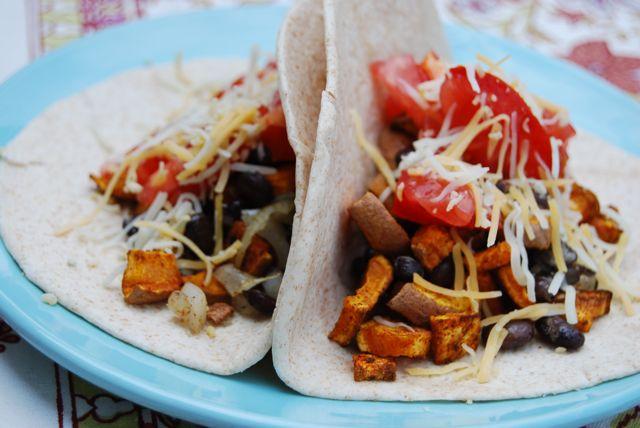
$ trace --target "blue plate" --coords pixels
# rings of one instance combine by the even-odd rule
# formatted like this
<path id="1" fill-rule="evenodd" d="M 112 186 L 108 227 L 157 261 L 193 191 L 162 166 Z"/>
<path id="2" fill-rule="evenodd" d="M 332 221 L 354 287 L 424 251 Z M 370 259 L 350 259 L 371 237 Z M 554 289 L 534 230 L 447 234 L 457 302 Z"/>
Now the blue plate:
<path id="1" fill-rule="evenodd" d="M 449 425 L 499 426 L 578 425 L 610 416 L 640 403 L 640 374 L 580 391 L 542 398 L 467 404 L 449 402 L 389 403 L 335 401 L 301 396 L 278 381 L 268 358 L 243 374 L 227 377 L 214 376 L 176 365 L 119 341 L 60 306 L 50 307 L 40 302 L 41 290 L 26 279 L 4 246 L 0 246 L 0 313 L 28 342 L 65 367 L 101 387 L 148 407 L 201 424 L 281 426 L 344 425 L 396 426 Z M 123 70 L 149 62 L 171 61 L 176 53 L 183 52 L 186 58 L 205 56 L 246 56 L 255 42 L 273 52 L 278 27 L 286 11 L 279 7 L 248 7 L 239 9 L 223 9 L 130 24 L 107 30 L 72 43 L 36 61 L 0 86 L 0 146 L 6 144 L 33 118 L 51 103 Z M 496 59 L 511 54 L 508 70 L 514 72 L 534 91 L 569 108 L 575 124 L 635 153 L 640 153 L 640 104 L 604 82 L 568 64 L 546 58 L 501 40 L 450 25 L 447 30 L 457 61 L 470 62 L 478 51 Z"/>

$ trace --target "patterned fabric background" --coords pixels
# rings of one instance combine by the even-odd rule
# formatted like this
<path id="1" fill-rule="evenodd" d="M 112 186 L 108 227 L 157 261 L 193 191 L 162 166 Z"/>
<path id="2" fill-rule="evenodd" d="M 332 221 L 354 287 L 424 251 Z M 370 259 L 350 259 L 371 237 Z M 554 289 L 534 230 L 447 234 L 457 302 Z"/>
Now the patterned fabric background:
<path id="1" fill-rule="evenodd" d="M 595 73 L 640 99 L 640 2 L 636 0 L 438 0 L 439 9 L 445 19 L 511 39 L 545 53 L 570 60 Z M 101 390 L 53 363 L 25 342 L 4 322 L 0 320 L 0 411 L 3 426 L 116 427 L 183 427 L 191 424 L 146 409 Z M 11 34 L 25 43 L 16 43 L 17 49 L 24 45 L 26 50 L 6 57 L 33 59 L 87 33 L 128 21 L 211 7 L 264 2 L 232 0 L 25 0 L 23 34 Z M 609 420 L 592 425 L 596 427 L 640 427 L 640 405 Z M 5 0 L 7 4 L 0 3 L 0 27 L 3 23 L 3 10 L 11 0 Z M 13 70 L 25 64 L 16 60 Z M 288 1 L 266 1 L 272 3 Z"/>

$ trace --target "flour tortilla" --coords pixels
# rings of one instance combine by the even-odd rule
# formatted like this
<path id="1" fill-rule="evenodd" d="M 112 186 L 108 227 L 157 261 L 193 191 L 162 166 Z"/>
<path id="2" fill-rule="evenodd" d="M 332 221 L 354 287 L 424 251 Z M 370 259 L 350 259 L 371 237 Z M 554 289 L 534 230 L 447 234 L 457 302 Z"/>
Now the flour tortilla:
<path id="1" fill-rule="evenodd" d="M 171 115 L 184 108 L 187 92 L 212 82 L 222 85 L 246 71 L 247 63 L 243 60 L 215 59 L 189 62 L 183 67 L 191 85 L 186 86 L 175 72 L 173 65 L 150 67 L 125 72 L 53 105 L 30 123 L 3 151 L 3 156 L 14 162 L 0 162 L 0 232 L 6 245 L 28 278 L 46 292 L 55 294 L 62 305 L 114 336 L 146 351 L 188 367 L 222 375 L 237 373 L 253 365 L 267 353 L 271 345 L 272 321 L 266 318 L 256 319 L 235 315 L 226 326 L 216 327 L 214 339 L 203 332 L 194 336 L 177 323 L 165 305 L 132 306 L 125 304 L 118 280 L 105 287 L 104 282 L 120 265 L 124 249 L 104 246 L 106 237 L 122 229 L 122 213 L 104 210 L 94 222 L 64 237 L 53 237 L 54 231 L 92 210 L 95 205 L 95 190 L 88 173 L 98 171 L 104 161 L 131 148 L 149 133 L 165 124 Z M 283 106 L 290 131 L 296 137 L 290 142 L 298 156 L 296 175 L 297 193 L 305 194 L 313 147 L 318 110 L 306 109 L 305 103 L 319 102 L 324 83 L 324 69 L 314 62 L 318 57 L 304 58 L 300 68 L 291 67 L 295 57 L 292 53 L 284 62 L 290 75 L 279 73 L 284 86 L 293 91 L 302 79 L 293 74 L 304 72 L 307 85 L 302 99 L 294 92 L 283 97 Z M 305 44 L 293 46 L 296 53 L 301 47 L 324 52 L 322 21 L 305 32 Z M 294 10 L 298 20 L 287 24 L 280 35 L 279 52 L 287 53 L 287 46 L 292 43 L 290 33 L 297 32 L 302 24 L 299 5 Z M 296 208 L 301 211 L 304 198 L 296 197 Z M 20 167 L 15 162 L 29 164 Z"/>
<path id="2" fill-rule="evenodd" d="M 399 53 L 411 53 L 420 57 L 432 48 L 440 53 L 447 50 L 433 10 L 426 2 L 401 2 L 387 1 L 363 2 L 330 0 L 325 3 L 328 72 L 327 93 L 323 98 L 315 154 L 298 244 L 305 245 L 305 255 L 298 255 L 298 264 L 289 268 L 286 279 L 292 282 L 281 291 L 275 319 L 273 351 L 274 364 L 279 375 L 290 387 L 304 394 L 335 399 L 399 400 L 490 400 L 537 396 L 574 390 L 640 371 L 640 337 L 640 315 L 627 317 L 615 301 L 610 314 L 596 321 L 581 350 L 561 355 L 537 340 L 517 352 L 500 352 L 495 362 L 495 376 L 489 383 L 479 384 L 473 380 L 456 382 L 449 376 L 427 378 L 409 376 L 404 372 L 405 362 L 400 362 L 396 382 L 353 382 L 352 349 L 341 347 L 327 338 L 340 312 L 344 296 L 351 292 L 348 268 L 354 254 L 354 228 L 349 224 L 348 207 L 365 192 L 366 183 L 373 174 L 372 162 L 356 144 L 348 111 L 354 107 L 362 118 L 368 138 L 374 142 L 382 124 L 380 120 L 368 67 L 371 61 Z M 603 204 L 612 203 L 620 208 L 622 216 L 630 218 L 640 211 L 640 199 L 638 195 L 640 160 L 587 135 L 581 134 L 571 144 L 571 168 L 579 182 L 596 191 Z M 623 265 L 622 276 L 633 284 L 640 284 L 640 270 L 634 265 L 640 257 L 640 228 L 634 227 L 628 254 Z M 424 361 L 412 366 L 432 366 L 432 362 Z M 640 313 L 640 305 L 635 304 L 636 312 Z"/>

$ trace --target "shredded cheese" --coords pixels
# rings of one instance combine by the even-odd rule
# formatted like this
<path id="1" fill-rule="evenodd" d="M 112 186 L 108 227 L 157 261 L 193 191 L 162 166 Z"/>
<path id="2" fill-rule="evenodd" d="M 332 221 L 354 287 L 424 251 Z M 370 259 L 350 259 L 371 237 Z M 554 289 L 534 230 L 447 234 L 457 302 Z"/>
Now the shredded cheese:
<path id="1" fill-rule="evenodd" d="M 215 241 L 214 252 L 216 254 L 223 250 L 223 242 L 224 238 L 223 233 L 223 193 L 217 193 L 214 198 L 215 217 L 214 220 L 215 221 L 214 228 L 214 243 Z"/>
<path id="2" fill-rule="evenodd" d="M 452 290 L 438 286 L 428 281 L 416 274 L 414 274 L 413 283 L 427 290 L 451 297 L 456 297 L 480 300 L 497 298 L 502 296 L 502 292 L 498 291 L 483 292 L 466 290 Z"/>
<path id="3" fill-rule="evenodd" d="M 406 373 L 412 376 L 424 376 L 428 377 L 435 376 L 439 376 L 452 373 L 464 369 L 469 368 L 471 364 L 467 363 L 458 361 L 441 366 L 434 367 L 430 368 L 418 368 L 414 367 L 405 369 Z"/>
<path id="4" fill-rule="evenodd" d="M 487 247 L 490 247 L 494 245 L 496 241 L 499 228 L 499 222 L 501 214 L 501 210 L 505 202 L 505 196 L 498 188 L 494 186 L 492 190 L 494 197 L 494 201 L 491 213 L 491 224 L 489 230 L 487 241 Z"/>
<path id="5" fill-rule="evenodd" d="M 469 276 L 467 280 L 467 287 L 468 291 L 473 292 L 478 292 L 479 288 L 477 276 L 477 269 L 475 259 L 471 250 L 467 245 L 460 237 L 458 233 L 455 229 L 451 229 L 451 233 L 460 249 L 465 257 L 467 264 L 469 272 Z M 472 299 L 472 307 L 474 311 L 478 312 L 478 302 Z"/>
<path id="6" fill-rule="evenodd" d="M 576 307 L 576 289 L 572 286 L 569 285 L 565 287 L 565 305 L 566 319 L 569 324 L 574 324 L 574 325 L 578 323 L 578 319 Z"/>
<path id="7" fill-rule="evenodd" d="M 564 272 L 568 270 L 563 254 L 560 236 L 560 227 L 561 221 L 557 201 L 553 198 L 549 198 L 549 207 L 550 211 L 552 250 L 555 261 L 559 271 Z"/>
<path id="8" fill-rule="evenodd" d="M 456 243 L 453 248 L 452 253 L 454 264 L 454 269 L 455 273 L 454 280 L 454 290 L 463 290 L 464 288 L 465 273 L 464 266 L 460 244 Z"/>

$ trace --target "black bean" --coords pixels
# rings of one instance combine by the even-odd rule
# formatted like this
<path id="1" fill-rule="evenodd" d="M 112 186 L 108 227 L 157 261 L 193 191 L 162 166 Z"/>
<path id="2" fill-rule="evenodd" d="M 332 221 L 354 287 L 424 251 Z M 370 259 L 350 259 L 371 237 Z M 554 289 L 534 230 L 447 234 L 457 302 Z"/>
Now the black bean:
<path id="1" fill-rule="evenodd" d="M 565 277 L 566 282 L 570 285 L 574 285 L 578 283 L 580 279 L 581 273 L 581 269 L 577 266 L 573 266 L 569 268 L 568 269 L 565 275 Z"/>
<path id="2" fill-rule="evenodd" d="M 247 299 L 250 305 L 258 311 L 266 315 L 272 315 L 275 308 L 276 302 L 273 298 L 266 294 L 262 288 L 258 286 L 250 289 L 244 292 L 244 295 Z"/>
<path id="3" fill-rule="evenodd" d="M 556 272 L 557 268 L 552 249 L 547 250 L 538 252 L 535 261 L 547 266 L 554 269 L 552 270 Z M 566 244 L 563 241 L 561 244 L 562 246 L 563 256 L 565 260 L 567 267 L 573 266 L 577 260 L 577 254 Z"/>
<path id="4" fill-rule="evenodd" d="M 250 209 L 263 207 L 271 202 L 274 197 L 273 189 L 270 183 L 262 174 L 253 172 L 251 173 L 236 173 L 234 179 L 235 187 L 238 197 L 242 204 L 243 208 L 246 208 Z"/>
<path id="5" fill-rule="evenodd" d="M 127 231 L 126 236 L 128 237 L 132 236 L 137 233 L 138 233 L 139 229 L 138 228 L 134 226 Z M 122 228 L 125 229 L 133 220 L 133 218 L 126 217 L 125 219 L 124 217 L 122 224 Z"/>
<path id="6" fill-rule="evenodd" d="M 521 348 L 534 338 L 534 323 L 529 320 L 514 320 L 507 323 L 505 327 L 508 333 L 502 345 L 501 349 L 507 350 Z"/>
<path id="7" fill-rule="evenodd" d="M 259 165 L 272 165 L 273 163 L 271 156 L 270 150 L 266 146 L 262 145 L 261 148 L 257 147 L 250 151 L 246 162 L 250 164 Z"/>
<path id="8" fill-rule="evenodd" d="M 597 279 L 595 273 L 589 269 L 581 266 L 581 274 L 578 283 L 576 287 L 582 290 L 595 290 L 597 287 Z"/>
<path id="9" fill-rule="evenodd" d="M 413 121 L 406 115 L 402 115 L 393 119 L 393 120 L 390 124 L 390 129 L 393 131 L 402 133 L 410 137 L 415 140 L 417 136 L 419 131 Z"/>
<path id="10" fill-rule="evenodd" d="M 449 258 L 444 259 L 440 264 L 433 269 L 430 275 L 430 280 L 435 284 L 444 287 L 451 288 L 453 285 L 455 277 L 455 270 L 453 261 L 451 257 L 447 257 Z"/>
<path id="11" fill-rule="evenodd" d="M 420 263 L 412 257 L 408 256 L 397 256 L 394 261 L 394 277 L 396 281 L 403 282 L 412 282 L 414 273 L 416 273 L 423 277 L 424 277 L 424 270 Z"/>
<path id="12" fill-rule="evenodd" d="M 402 157 L 414 151 L 414 148 L 410 146 L 399 150 L 396 155 L 395 157 L 395 161 L 397 165 L 399 165 L 402 159 Z"/>
<path id="13" fill-rule="evenodd" d="M 541 275 L 536 275 L 535 280 L 535 286 L 536 300 L 543 302 L 551 302 L 554 300 L 554 296 L 549 293 L 548 289 L 550 285 L 552 278 L 551 276 L 540 274 Z"/>
<path id="14" fill-rule="evenodd" d="M 187 223 L 185 229 L 185 236 L 191 240 L 206 254 L 212 254 L 214 247 L 214 225 L 212 216 L 206 215 L 203 213 L 198 214 L 194 214 Z M 185 248 L 185 258 L 194 258 L 194 255 L 189 248 Z"/>
<path id="15" fill-rule="evenodd" d="M 511 186 L 511 185 L 508 181 L 504 180 L 499 180 L 496 184 L 496 186 L 500 191 L 504 193 L 508 193 L 509 189 Z"/>
<path id="16" fill-rule="evenodd" d="M 479 252 L 483 250 L 487 249 L 487 245 L 488 233 L 487 231 L 481 231 L 478 233 L 476 233 L 471 237 L 470 242 L 471 249 L 475 252 Z"/>
<path id="17" fill-rule="evenodd" d="M 569 350 L 574 350 L 579 348 L 584 344 L 585 338 L 583 334 L 575 327 L 569 324 L 565 319 L 560 316 L 553 316 L 551 317 L 544 317 L 536 321 L 536 329 L 543 339 L 554 346 L 563 347 Z"/>
<path id="18" fill-rule="evenodd" d="M 548 194 L 535 191 L 534 192 L 534 197 L 539 207 L 543 209 L 547 209 L 549 208 L 548 199 Z"/>

